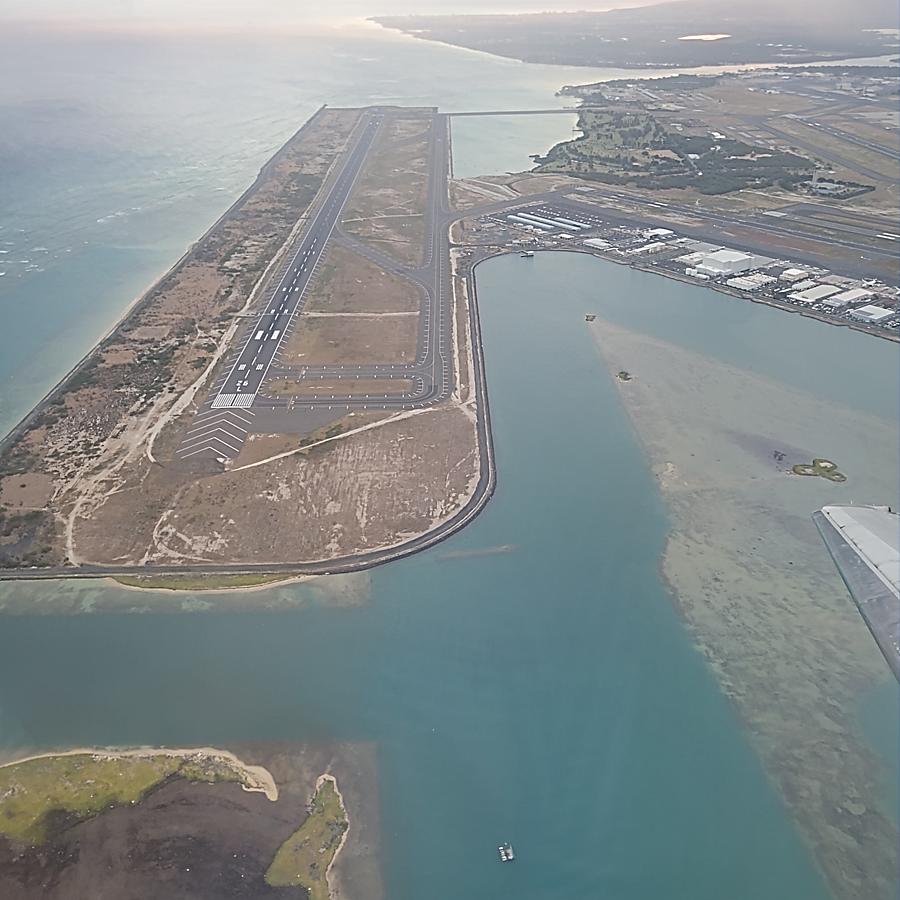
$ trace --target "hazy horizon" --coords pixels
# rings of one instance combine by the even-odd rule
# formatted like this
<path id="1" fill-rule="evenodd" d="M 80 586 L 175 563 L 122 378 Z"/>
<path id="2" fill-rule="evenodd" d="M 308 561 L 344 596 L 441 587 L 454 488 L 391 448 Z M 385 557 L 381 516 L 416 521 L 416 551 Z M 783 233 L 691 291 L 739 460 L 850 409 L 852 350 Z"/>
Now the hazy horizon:
<path id="1" fill-rule="evenodd" d="M 317 4 L 298 3 L 294 0 L 263 0 L 255 3 L 251 0 L 191 0 L 187 4 L 176 0 L 84 0 L 75 6 L 66 0 L 0 0 L 0 20 L 7 22 L 50 24 L 63 26 L 104 27 L 127 26 L 145 28 L 226 28 L 252 26 L 262 27 L 319 24 L 334 24 L 385 15 L 422 14 L 473 14 L 596 11 L 652 5 L 680 0 L 540 0 L 492 0 L 487 4 L 472 0 L 337 0 L 324 7 Z"/>

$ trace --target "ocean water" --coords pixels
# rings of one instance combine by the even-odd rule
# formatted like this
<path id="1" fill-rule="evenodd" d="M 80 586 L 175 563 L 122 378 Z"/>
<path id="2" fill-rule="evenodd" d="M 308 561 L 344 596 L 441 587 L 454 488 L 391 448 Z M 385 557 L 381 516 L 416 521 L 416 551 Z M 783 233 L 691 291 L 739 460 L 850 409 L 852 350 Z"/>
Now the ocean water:
<path id="1" fill-rule="evenodd" d="M 266 740 L 364 740 L 378 743 L 385 877 L 392 900 L 495 897 L 642 900 L 828 896 L 821 880 L 726 701 L 673 611 L 657 572 L 667 521 L 639 446 L 583 324 L 585 298 L 598 288 L 598 269 L 573 274 L 571 257 L 558 255 L 527 261 L 509 257 L 480 267 L 479 283 L 499 475 L 498 493 L 473 525 L 435 550 L 372 572 L 372 600 L 362 607 L 337 609 L 311 603 L 293 612 L 5 617 L 0 624 L 0 747 L 109 744 L 203 745 Z M 351 35 L 273 40 L 39 37 L 27 46 L 0 36 L 0 116 L 0 216 L 0 311 L 0 430 L 12 424 L 121 312 L 124 302 L 170 264 L 251 179 L 262 162 L 320 103 L 424 102 L 455 110 L 548 106 L 560 84 L 601 75 L 530 66 L 363 31 Z M 636 328 L 661 329 L 690 345 L 800 385 L 815 378 L 803 361 L 822 346 L 847 351 L 845 368 L 820 375 L 821 388 L 845 397 L 844 375 L 885 389 L 872 404 L 890 403 L 888 345 L 829 329 L 812 323 L 646 275 L 610 294 L 603 313 Z M 498 146 L 494 128 L 510 128 L 509 120 L 473 120 L 453 133 L 467 174 L 508 168 L 514 134 Z M 572 129 L 565 115 L 522 122 L 537 153 Z M 497 864 L 495 846 L 513 840 L 521 857 L 514 867 Z M 54 592 L 54 586 L 1 586 L 2 592 Z M 509 552 L 469 556 L 464 554 L 508 545 Z M 865 714 L 877 717 L 881 694 Z"/>

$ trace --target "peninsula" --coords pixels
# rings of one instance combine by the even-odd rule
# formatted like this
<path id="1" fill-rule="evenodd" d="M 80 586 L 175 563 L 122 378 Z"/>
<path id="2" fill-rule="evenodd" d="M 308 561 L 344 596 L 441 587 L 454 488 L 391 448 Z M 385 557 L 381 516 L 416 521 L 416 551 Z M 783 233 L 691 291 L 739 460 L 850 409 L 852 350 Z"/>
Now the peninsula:
<path id="1" fill-rule="evenodd" d="M 0 566 L 6 575 L 216 572 L 228 577 L 353 570 L 420 548 L 467 522 L 491 493 L 492 471 L 475 315 L 463 290 L 452 289 L 448 223 L 449 133 L 447 119 L 431 108 L 322 108 L 265 166 L 254 184 L 82 362 L 0 445 Z"/>

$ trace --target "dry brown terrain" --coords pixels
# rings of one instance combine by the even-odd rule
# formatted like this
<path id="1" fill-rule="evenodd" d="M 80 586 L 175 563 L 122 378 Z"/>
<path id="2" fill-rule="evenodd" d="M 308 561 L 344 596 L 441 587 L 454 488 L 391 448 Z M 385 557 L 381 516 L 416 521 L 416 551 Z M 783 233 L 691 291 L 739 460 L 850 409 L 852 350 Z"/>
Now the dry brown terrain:
<path id="1" fill-rule="evenodd" d="M 77 521 L 74 536 L 78 556 L 100 563 L 227 562 L 267 563 L 272 561 L 325 559 L 390 545 L 424 532 L 451 515 L 473 494 L 478 470 L 474 415 L 459 406 L 446 406 L 415 414 L 403 413 L 364 433 L 338 437 L 321 446 L 298 450 L 299 442 L 284 435 L 280 452 L 292 454 L 243 469 L 240 457 L 232 470 L 208 475 L 145 464 L 133 476 L 132 486 L 110 496 Z M 343 430 L 360 427 L 357 419 Z"/>
<path id="2" fill-rule="evenodd" d="M 321 365 L 351 363 L 357 365 L 412 362 L 415 358 L 418 315 L 400 317 L 320 318 L 301 316 L 296 328 L 285 343 L 282 353 L 283 365 Z"/>
<path id="3" fill-rule="evenodd" d="M 328 249 L 314 280 L 306 295 L 305 310 L 309 312 L 332 313 L 369 313 L 418 311 L 421 291 L 412 282 L 387 272 L 371 261 L 338 244 L 332 244 Z"/>
<path id="4" fill-rule="evenodd" d="M 427 196 L 428 148 L 431 119 L 431 110 L 396 110 L 388 114 L 353 196 L 344 214 L 343 226 L 346 231 L 387 253 L 402 262 L 415 265 L 421 262 L 425 231 L 424 213 Z"/>

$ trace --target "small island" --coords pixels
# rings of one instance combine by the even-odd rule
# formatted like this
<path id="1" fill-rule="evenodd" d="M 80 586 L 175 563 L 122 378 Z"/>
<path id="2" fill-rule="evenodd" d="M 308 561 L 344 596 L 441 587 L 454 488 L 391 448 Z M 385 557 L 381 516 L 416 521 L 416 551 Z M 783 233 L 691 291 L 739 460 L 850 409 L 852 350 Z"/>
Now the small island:
<path id="1" fill-rule="evenodd" d="M 823 458 L 815 458 L 811 464 L 797 464 L 792 467 L 792 473 L 803 476 L 815 476 L 822 477 L 834 482 L 841 483 L 847 481 L 847 476 L 838 470 L 837 465 L 833 462 Z"/>
<path id="2" fill-rule="evenodd" d="M 265 876 L 268 884 L 276 887 L 299 886 L 306 889 L 310 900 L 328 900 L 332 895 L 329 879 L 331 868 L 346 840 L 349 824 L 343 800 L 334 777 L 325 773 L 317 781 L 315 794 L 307 808 L 308 817 L 301 827 L 280 846 Z"/>

